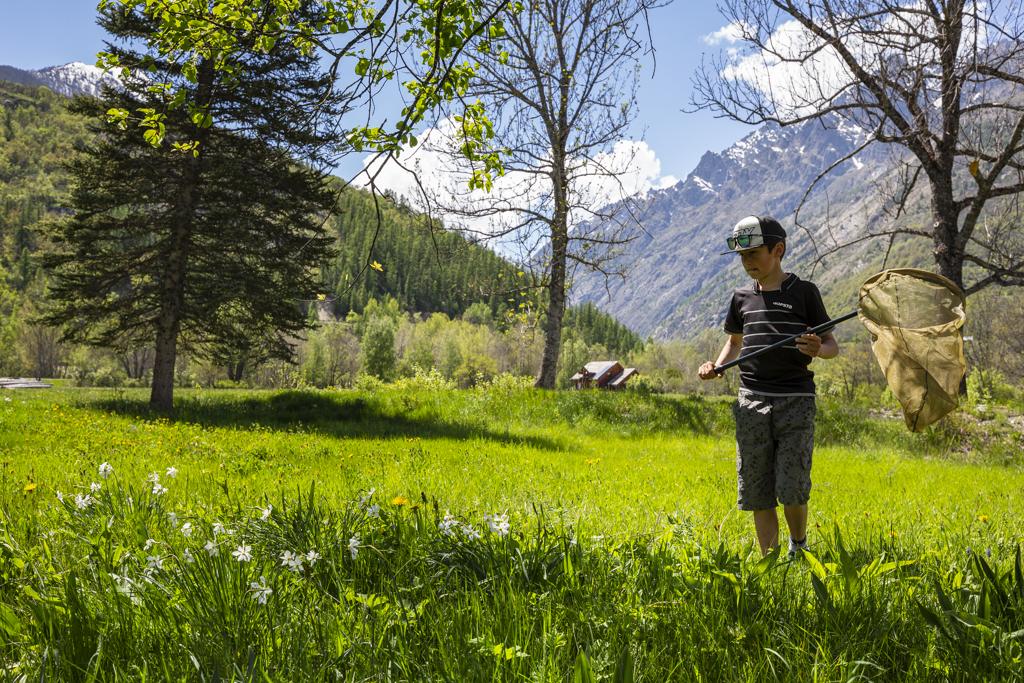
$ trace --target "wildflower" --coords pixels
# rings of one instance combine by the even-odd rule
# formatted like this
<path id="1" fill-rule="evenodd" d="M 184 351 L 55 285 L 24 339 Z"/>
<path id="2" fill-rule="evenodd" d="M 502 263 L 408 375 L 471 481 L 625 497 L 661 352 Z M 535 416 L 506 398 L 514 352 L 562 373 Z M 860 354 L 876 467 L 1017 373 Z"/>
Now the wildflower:
<path id="1" fill-rule="evenodd" d="M 147 556 L 147 568 L 152 570 L 163 569 L 163 558 L 160 556 L 152 556 Z"/>
<path id="2" fill-rule="evenodd" d="M 212 529 L 215 536 L 225 533 L 225 528 L 223 524 L 219 521 L 214 523 Z"/>
<path id="3" fill-rule="evenodd" d="M 991 553 L 992 555 L 991 549 L 992 548 L 988 547 L 985 552 L 987 558 L 991 558 Z"/>
<path id="4" fill-rule="evenodd" d="M 232 553 L 232 556 L 239 562 L 246 562 L 251 561 L 252 557 L 251 550 L 251 546 L 242 544 L 238 546 Z"/>
<path id="5" fill-rule="evenodd" d="M 204 545 L 204 549 L 210 557 L 214 557 L 218 556 L 219 552 L 218 545 L 213 541 L 209 541 Z"/>
<path id="6" fill-rule="evenodd" d="M 410 501 L 406 498 L 402 496 L 397 496 L 391 500 L 391 504 L 397 506 L 404 506 L 408 505 Z"/>
<path id="7" fill-rule="evenodd" d="M 982 522 L 983 523 L 988 523 L 989 521 L 989 516 L 984 514 L 982 514 L 977 517 L 978 521 Z"/>
<path id="8" fill-rule="evenodd" d="M 268 503 L 267 507 L 261 510 L 261 518 L 264 522 L 269 519 L 271 515 L 273 507 L 272 504 Z"/>
<path id="9" fill-rule="evenodd" d="M 99 483 L 95 482 L 91 482 L 90 485 L 90 492 L 92 493 L 96 493 L 100 491 L 102 487 L 103 486 Z"/>
<path id="10" fill-rule="evenodd" d="M 371 518 L 380 518 L 380 505 L 374 504 L 366 508 L 366 514 Z"/>
<path id="11" fill-rule="evenodd" d="M 285 567 L 290 571 L 297 573 L 301 572 L 303 567 L 303 559 L 300 554 L 296 554 L 290 551 L 284 551 L 281 556 L 281 566 Z"/>
<path id="12" fill-rule="evenodd" d="M 175 467 L 171 466 L 166 469 L 165 474 L 170 478 L 175 478 L 178 472 L 178 471 Z"/>
<path id="13" fill-rule="evenodd" d="M 167 488 L 158 483 L 153 483 L 152 494 L 156 496 L 161 496 L 165 494 L 168 490 Z"/>
<path id="14" fill-rule="evenodd" d="M 348 548 L 352 559 L 355 559 L 361 546 L 359 534 L 355 534 L 354 536 L 349 539 Z"/>
<path id="15" fill-rule="evenodd" d="M 147 477 L 147 482 L 153 484 L 159 483 L 159 474 L 155 471 L 150 473 Z"/>
<path id="16" fill-rule="evenodd" d="M 168 513 L 168 518 L 172 526 L 176 528 L 178 521 L 178 516 L 173 510 Z"/>
<path id="17" fill-rule="evenodd" d="M 456 529 L 458 528 L 459 524 L 458 520 L 451 515 L 449 511 L 446 511 L 445 516 L 439 524 L 439 529 L 442 534 L 446 536 L 450 536 L 454 535 Z"/>
<path id="18" fill-rule="evenodd" d="M 310 566 L 313 566 L 322 556 L 314 549 L 312 549 L 307 552 L 305 557 Z"/>
<path id="19" fill-rule="evenodd" d="M 265 577 L 261 576 L 258 582 L 250 582 L 250 590 L 253 594 L 253 598 L 261 605 L 265 605 L 273 591 L 270 587 L 266 585 Z"/>
<path id="20" fill-rule="evenodd" d="M 81 510 L 85 510 L 95 502 L 91 495 L 76 494 L 74 502 L 77 508 Z"/>
<path id="21" fill-rule="evenodd" d="M 464 525 L 462 528 L 463 533 L 467 540 L 477 540 L 481 538 L 481 532 L 475 527 L 471 525 Z"/>
<path id="22" fill-rule="evenodd" d="M 23 491 L 26 493 L 31 493 L 37 488 L 37 484 L 34 482 L 30 482 L 25 485 Z"/>
<path id="23" fill-rule="evenodd" d="M 62 492 L 58 490 L 57 492 L 56 490 L 56 496 L 59 502 L 63 503 L 64 502 L 64 498 Z"/>
<path id="24" fill-rule="evenodd" d="M 110 463 L 105 461 L 99 467 L 99 474 L 103 479 L 107 479 L 113 472 L 113 468 Z"/>
<path id="25" fill-rule="evenodd" d="M 193 555 L 190 550 L 191 549 L 185 548 L 182 554 L 182 558 L 185 562 L 189 564 L 194 563 L 195 559 Z"/>
<path id="26" fill-rule="evenodd" d="M 371 488 L 362 496 L 360 498 L 359 502 L 360 506 L 364 507 L 368 504 L 375 493 L 377 489 Z"/>
<path id="27" fill-rule="evenodd" d="M 12 402 L 12 399 L 9 397 L 4 397 L 4 402 Z"/>
<path id="28" fill-rule="evenodd" d="M 497 514 L 493 515 L 485 515 L 485 520 L 488 524 L 490 531 L 503 537 L 509 534 L 510 530 L 510 525 L 507 514 Z"/>
<path id="29" fill-rule="evenodd" d="M 145 543 L 144 547 L 144 551 L 148 551 L 157 543 L 155 539 L 149 538 Z"/>
<path id="30" fill-rule="evenodd" d="M 181 532 L 183 536 L 187 538 L 191 537 L 193 531 L 192 522 L 185 522 L 181 528 Z"/>

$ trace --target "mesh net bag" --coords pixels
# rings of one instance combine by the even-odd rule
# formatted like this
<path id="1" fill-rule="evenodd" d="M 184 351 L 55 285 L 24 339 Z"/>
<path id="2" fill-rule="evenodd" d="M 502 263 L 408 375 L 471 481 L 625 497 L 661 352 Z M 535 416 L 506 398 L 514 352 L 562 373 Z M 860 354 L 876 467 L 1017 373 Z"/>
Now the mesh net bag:
<path id="1" fill-rule="evenodd" d="M 918 432 L 940 419 L 958 406 L 959 387 L 966 370 L 963 348 L 962 329 L 965 322 L 965 296 L 953 282 L 937 274 L 915 269 L 894 269 L 880 272 L 866 281 L 861 288 L 858 316 L 872 335 L 872 349 L 886 378 L 889 387 L 901 404 L 908 429 Z"/>

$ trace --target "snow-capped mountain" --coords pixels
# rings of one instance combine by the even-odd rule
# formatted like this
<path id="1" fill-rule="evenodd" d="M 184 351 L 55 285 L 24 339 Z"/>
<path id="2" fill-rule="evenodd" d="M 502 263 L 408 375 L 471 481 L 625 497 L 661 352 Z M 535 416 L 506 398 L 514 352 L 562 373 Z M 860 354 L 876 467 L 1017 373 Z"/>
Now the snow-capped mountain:
<path id="1" fill-rule="evenodd" d="M 73 62 L 58 66 L 52 66 L 37 70 L 25 70 L 7 66 L 0 66 L 0 80 L 6 80 L 27 85 L 43 85 L 62 95 L 69 97 L 80 95 L 99 96 L 104 85 L 118 87 L 120 83 L 116 76 L 111 73 L 106 73 L 98 67 L 80 62 Z"/>
<path id="2" fill-rule="evenodd" d="M 825 177 L 800 213 L 802 228 L 794 227 L 794 213 L 814 179 L 833 163 L 856 150 L 865 141 L 865 131 L 834 120 L 824 124 L 814 121 L 790 127 L 762 126 L 722 152 L 706 152 L 686 179 L 666 189 L 654 191 L 640 202 L 638 217 L 644 229 L 638 238 L 626 246 L 616 263 L 626 279 L 577 272 L 572 288 L 573 302 L 591 301 L 644 336 L 659 338 L 687 338 L 707 328 L 719 328 L 731 291 L 747 279 L 736 257 L 725 252 L 725 240 L 735 222 L 747 215 L 772 215 L 781 221 L 790 235 L 784 267 L 803 276 L 809 276 L 815 254 L 835 244 L 846 242 L 885 221 L 879 189 L 894 168 L 890 150 L 873 144 Z M 835 306 L 846 306 L 848 281 L 880 263 L 886 245 L 866 241 L 827 258 L 814 272 L 814 279 L 828 295 L 829 288 L 842 290 Z"/>

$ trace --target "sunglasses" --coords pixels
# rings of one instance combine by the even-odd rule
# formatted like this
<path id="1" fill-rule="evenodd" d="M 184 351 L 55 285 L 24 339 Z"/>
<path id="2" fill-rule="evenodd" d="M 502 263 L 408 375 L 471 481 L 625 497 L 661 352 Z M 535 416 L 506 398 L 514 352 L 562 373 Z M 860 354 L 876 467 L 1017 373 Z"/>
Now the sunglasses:
<path id="1" fill-rule="evenodd" d="M 758 247 L 764 245 L 764 236 L 761 234 L 745 234 L 734 237 L 727 237 L 727 245 L 730 250 L 743 249 Z"/>

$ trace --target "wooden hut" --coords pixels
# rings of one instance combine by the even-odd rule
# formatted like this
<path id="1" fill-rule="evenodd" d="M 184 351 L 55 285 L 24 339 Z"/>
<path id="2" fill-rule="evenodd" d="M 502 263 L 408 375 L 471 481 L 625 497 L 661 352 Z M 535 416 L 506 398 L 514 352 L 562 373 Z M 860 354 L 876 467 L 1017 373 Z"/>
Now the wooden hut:
<path id="1" fill-rule="evenodd" d="M 617 361 L 594 361 L 588 363 L 570 378 L 574 389 L 582 389 L 595 388 L 613 390 L 623 389 L 629 379 L 637 374 L 636 368 L 625 368 Z"/>

